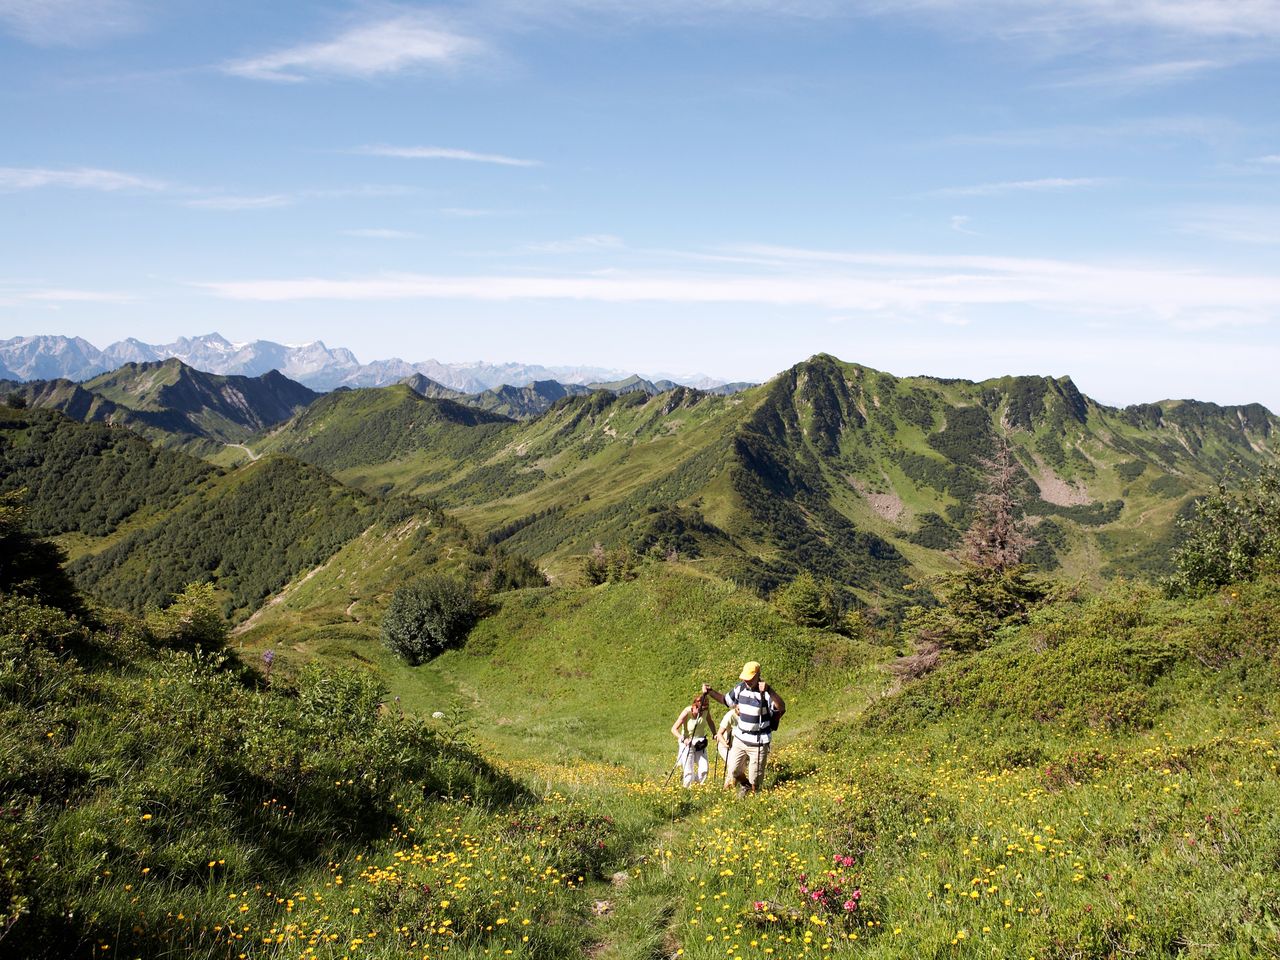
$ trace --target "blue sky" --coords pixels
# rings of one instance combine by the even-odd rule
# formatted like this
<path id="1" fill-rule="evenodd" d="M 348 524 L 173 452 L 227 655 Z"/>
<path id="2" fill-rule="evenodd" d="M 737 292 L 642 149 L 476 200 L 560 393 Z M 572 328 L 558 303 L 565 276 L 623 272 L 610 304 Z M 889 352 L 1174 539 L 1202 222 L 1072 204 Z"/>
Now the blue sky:
<path id="1" fill-rule="evenodd" d="M 472 3 L 199 3 L 194 0 L 0 0 L 0 337 L 39 333 L 80 335 L 99 345 L 130 335 L 156 343 L 195 333 L 348 346 L 362 359 L 518 360 L 760 379 L 820 350 L 903 375 L 1070 374 L 1089 395 L 1116 404 L 1183 396 L 1280 407 L 1280 0 L 718 0 L 494 0 Z"/>

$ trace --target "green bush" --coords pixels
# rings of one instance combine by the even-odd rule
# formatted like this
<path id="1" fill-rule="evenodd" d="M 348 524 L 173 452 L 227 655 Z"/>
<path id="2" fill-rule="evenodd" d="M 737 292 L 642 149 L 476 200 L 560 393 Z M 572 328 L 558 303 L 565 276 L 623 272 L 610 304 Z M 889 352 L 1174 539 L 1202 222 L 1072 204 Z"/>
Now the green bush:
<path id="1" fill-rule="evenodd" d="M 830 581 L 819 582 L 809 571 L 803 571 L 788 584 L 777 591 L 774 596 L 774 604 L 787 619 L 798 626 L 825 629 L 833 629 L 840 625 L 843 611 L 838 588 Z"/>
<path id="2" fill-rule="evenodd" d="M 401 587 L 392 597 L 382 623 L 382 635 L 386 645 L 412 665 L 420 664 L 463 640 L 478 617 L 479 605 L 471 584 L 443 575 L 430 575 Z"/>
<path id="3" fill-rule="evenodd" d="M 224 645 L 227 634 L 227 626 L 222 616 L 219 602 L 211 584 L 195 582 L 187 585 L 167 608 L 148 611 L 145 622 L 155 639 L 165 646 L 188 649 L 216 650 Z"/>
<path id="4" fill-rule="evenodd" d="M 1222 585 L 1252 580 L 1263 574 L 1280 570 L 1280 464 L 1268 464 L 1254 475 L 1243 478 L 1233 489 L 1224 481 L 1217 490 L 1199 501 L 1192 516 L 1177 521 L 1185 534 L 1183 545 L 1173 553 L 1177 572 L 1165 582 L 1171 593 L 1200 594 Z"/>
<path id="5" fill-rule="evenodd" d="M 908 609 L 900 634 L 901 641 L 908 646 L 939 648 L 958 651 L 970 651 L 989 645 L 1000 629 L 1022 622 L 1048 595 L 1048 583 L 1030 575 L 1023 566 L 1000 570 L 969 566 L 961 570 L 939 576 L 927 582 L 940 602 L 935 606 L 914 606 Z"/>

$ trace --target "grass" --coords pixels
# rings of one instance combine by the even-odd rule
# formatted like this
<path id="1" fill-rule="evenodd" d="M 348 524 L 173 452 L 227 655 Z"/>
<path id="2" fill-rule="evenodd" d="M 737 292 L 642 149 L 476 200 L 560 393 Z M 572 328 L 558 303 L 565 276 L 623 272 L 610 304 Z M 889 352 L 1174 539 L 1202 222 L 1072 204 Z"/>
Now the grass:
<path id="1" fill-rule="evenodd" d="M 762 957 L 1246 958 L 1280 954 L 1280 582 L 1262 581 L 1193 600 L 1169 600 L 1133 584 L 1061 600 L 983 651 L 945 662 L 928 678 L 897 690 L 880 667 L 892 650 L 790 625 L 748 591 L 679 563 L 646 563 L 635 580 L 589 588 L 548 588 L 505 593 L 464 645 L 417 669 L 398 664 L 376 642 L 377 604 L 350 609 L 350 585 L 391 583 L 423 556 L 449 562 L 448 528 L 398 526 L 377 534 L 378 548 L 341 553 L 231 641 L 258 672 L 162 645 L 126 616 L 84 624 L 25 600 L 3 605 L 0 898 L 9 920 L 0 945 L 31 957 L 379 958 Z M 765 793 L 741 800 L 711 785 L 690 791 L 661 782 L 673 753 L 667 727 L 703 678 L 723 689 L 744 659 L 759 659 L 789 705 Z M 269 685 L 262 683 L 265 649 L 274 651 Z"/>

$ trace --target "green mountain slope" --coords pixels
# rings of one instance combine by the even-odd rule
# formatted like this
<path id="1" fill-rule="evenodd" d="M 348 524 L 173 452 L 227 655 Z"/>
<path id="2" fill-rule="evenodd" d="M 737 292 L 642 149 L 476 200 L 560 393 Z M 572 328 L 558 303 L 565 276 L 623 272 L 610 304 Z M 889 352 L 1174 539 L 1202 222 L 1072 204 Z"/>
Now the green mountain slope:
<path id="1" fill-rule="evenodd" d="M 321 395 L 272 371 L 258 377 L 222 376 L 198 371 L 173 358 L 164 362 L 132 363 L 80 384 L 64 379 L 0 385 L 0 392 L 19 396 L 31 407 L 56 409 L 78 420 L 124 426 L 162 444 L 200 455 L 215 455 L 225 444 L 238 445 L 251 436 L 292 417 Z"/>
<path id="2" fill-rule="evenodd" d="M 564 384 L 553 380 L 536 381 L 521 387 L 505 385 L 468 397 L 465 402 L 478 408 L 515 419 L 522 420 L 540 416 L 565 397 L 586 395 L 591 392 L 591 388 L 573 384 Z"/>
<path id="3" fill-rule="evenodd" d="M 566 574 L 594 543 L 677 549 L 724 574 L 768 589 L 804 568 L 848 586 L 865 599 L 896 591 L 911 577 L 942 569 L 969 520 L 987 458 L 1001 436 L 1010 441 L 1024 474 L 1025 507 L 1040 541 L 1032 560 L 1065 576 L 1151 575 L 1162 572 L 1176 516 L 1195 492 L 1209 489 L 1233 457 L 1252 464 L 1275 456 L 1278 420 L 1265 409 L 1178 401 L 1115 410 L 1087 399 L 1065 378 L 1009 377 L 980 382 L 896 377 L 820 354 L 755 388 L 722 398 L 681 387 L 652 397 L 642 392 L 565 398 L 532 421 L 476 420 L 461 410 L 390 389 L 332 395 L 275 432 L 263 446 L 297 455 L 363 488 L 436 497 L 474 527 Z"/>
<path id="4" fill-rule="evenodd" d="M 36 409 L 17 410 L 0 407 L 0 491 L 26 489 L 27 522 L 37 535 L 59 538 L 74 554 L 89 544 L 111 536 L 124 527 L 153 520 L 214 483 L 222 472 L 202 461 L 178 452 L 159 449 L 131 431 L 98 423 L 81 424 L 56 411 Z"/>
<path id="5" fill-rule="evenodd" d="M 288 458 L 264 458 L 221 477 L 193 498 L 99 552 L 84 556 L 73 564 L 70 571 L 86 591 L 118 607 L 135 610 L 163 602 L 191 581 L 215 582 L 232 617 L 244 616 L 298 575 L 321 563 L 392 507 L 339 483 L 313 467 Z"/>
<path id="6" fill-rule="evenodd" d="M 83 388 L 138 413 L 150 415 L 148 419 L 156 428 L 227 442 L 236 442 L 289 418 L 318 398 L 319 394 L 273 370 L 256 377 L 211 374 L 196 370 L 175 359 L 161 362 L 129 364 L 86 382 Z"/>

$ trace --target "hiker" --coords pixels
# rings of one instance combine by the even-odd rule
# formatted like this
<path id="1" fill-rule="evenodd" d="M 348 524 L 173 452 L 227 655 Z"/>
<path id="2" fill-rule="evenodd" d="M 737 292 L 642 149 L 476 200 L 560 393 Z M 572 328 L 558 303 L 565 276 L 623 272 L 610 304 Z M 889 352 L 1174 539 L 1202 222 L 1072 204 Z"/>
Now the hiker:
<path id="1" fill-rule="evenodd" d="M 677 762 L 683 767 L 682 785 L 687 788 L 694 783 L 701 784 L 706 778 L 708 767 L 706 751 L 712 732 L 705 693 L 699 693 L 687 708 L 683 709 L 670 730 L 681 746 Z"/>
<path id="2" fill-rule="evenodd" d="M 720 760 L 727 763 L 728 754 L 732 746 L 733 739 L 732 730 L 737 718 L 737 709 L 727 709 L 716 731 L 717 750 Z"/>
<path id="3" fill-rule="evenodd" d="M 763 781 L 772 733 L 786 709 L 782 698 L 762 680 L 760 663 L 749 660 L 740 672 L 739 683 L 726 694 L 722 694 L 703 683 L 703 692 L 733 711 L 735 718 L 732 734 L 733 741 L 726 760 L 725 789 L 736 787 L 740 796 L 757 791 Z"/>

